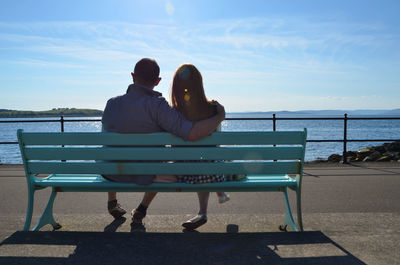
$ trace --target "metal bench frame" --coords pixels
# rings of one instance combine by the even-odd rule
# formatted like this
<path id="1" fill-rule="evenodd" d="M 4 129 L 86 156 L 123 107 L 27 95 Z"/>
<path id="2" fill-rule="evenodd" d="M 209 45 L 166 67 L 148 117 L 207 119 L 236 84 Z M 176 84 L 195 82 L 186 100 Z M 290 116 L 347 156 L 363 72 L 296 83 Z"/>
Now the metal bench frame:
<path id="1" fill-rule="evenodd" d="M 18 130 L 17 134 L 28 185 L 28 205 L 24 230 L 30 230 L 33 208 L 35 191 L 51 187 L 52 192 L 46 207 L 40 219 L 32 230 L 38 230 L 46 224 L 51 224 L 55 230 L 61 227 L 55 220 L 53 214 L 53 204 L 58 192 L 146 192 L 150 191 L 163 192 L 213 192 L 217 191 L 244 192 L 278 191 L 283 193 L 286 211 L 284 223 L 280 228 L 285 231 L 288 225 L 294 231 L 303 231 L 301 204 L 301 191 L 307 131 L 251 132 L 216 132 L 200 141 L 186 142 L 168 133 L 136 134 L 122 134 L 102 132 L 73 132 L 55 133 L 49 132 L 41 133 Z M 201 184 L 173 183 L 155 183 L 145 186 L 133 184 L 112 182 L 105 179 L 101 175 L 156 175 L 158 174 L 187 175 L 210 175 L 247 174 L 246 180 Z M 287 192 L 288 188 L 296 192 L 297 226 L 292 215 Z M 190 162 L 194 160 L 205 160 L 201 162 Z"/>

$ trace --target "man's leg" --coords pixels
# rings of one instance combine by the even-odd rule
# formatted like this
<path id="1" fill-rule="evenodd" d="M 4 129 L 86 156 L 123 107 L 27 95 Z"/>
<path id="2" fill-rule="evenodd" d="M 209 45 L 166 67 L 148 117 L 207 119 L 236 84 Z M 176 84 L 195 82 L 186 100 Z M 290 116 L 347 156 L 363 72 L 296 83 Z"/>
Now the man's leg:
<path id="1" fill-rule="evenodd" d="M 157 192 L 145 192 L 145 193 L 141 202 L 137 208 L 132 210 L 132 222 L 137 223 L 141 223 L 143 218 L 145 217 L 147 213 L 147 209 L 150 204 L 154 198 L 156 196 Z"/>
<path id="2" fill-rule="evenodd" d="M 126 212 L 117 201 L 116 192 L 108 192 L 108 211 L 115 219 L 122 217 Z"/>
<path id="3" fill-rule="evenodd" d="M 108 201 L 116 200 L 117 199 L 116 194 L 116 192 L 108 192 Z"/>

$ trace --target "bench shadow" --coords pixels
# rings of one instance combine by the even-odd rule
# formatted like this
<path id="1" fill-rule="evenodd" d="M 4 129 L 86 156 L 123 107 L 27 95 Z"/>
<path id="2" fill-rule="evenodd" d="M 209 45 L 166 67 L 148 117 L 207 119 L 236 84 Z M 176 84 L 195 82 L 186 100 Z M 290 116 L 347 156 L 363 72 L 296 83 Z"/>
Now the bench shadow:
<path id="1" fill-rule="evenodd" d="M 126 219 L 125 217 L 121 217 L 116 219 L 115 219 L 108 225 L 104 228 L 104 232 L 116 232 L 119 227 L 124 223 L 125 223 Z"/>
<path id="2" fill-rule="evenodd" d="M 227 225 L 227 233 L 138 233 L 120 232 L 114 233 L 92 232 L 56 231 L 32 232 L 18 231 L 0 243 L 0 264 L 365 264 L 320 231 L 303 232 L 299 233 L 291 232 L 238 233 L 238 225 Z"/>
<path id="3" fill-rule="evenodd" d="M 312 174 L 305 171 L 303 171 L 303 175 L 306 176 L 315 177 L 316 178 L 320 178 L 320 176 L 318 175 Z"/>

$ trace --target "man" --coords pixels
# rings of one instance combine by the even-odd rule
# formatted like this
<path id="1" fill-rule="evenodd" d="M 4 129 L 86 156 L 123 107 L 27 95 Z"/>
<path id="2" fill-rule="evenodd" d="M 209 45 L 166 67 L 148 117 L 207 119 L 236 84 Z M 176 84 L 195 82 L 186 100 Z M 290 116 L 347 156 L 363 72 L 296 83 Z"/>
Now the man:
<path id="1" fill-rule="evenodd" d="M 133 84 L 129 85 L 126 94 L 112 98 L 108 101 L 103 114 L 102 121 L 104 130 L 109 132 L 126 133 L 149 133 L 165 131 L 175 135 L 187 141 L 196 141 L 211 134 L 225 118 L 225 111 L 223 106 L 216 102 L 217 108 L 217 114 L 211 118 L 200 121 L 194 123 L 185 119 L 183 115 L 171 107 L 165 99 L 160 93 L 153 90 L 159 83 L 161 79 L 159 76 L 159 67 L 155 60 L 147 58 L 142 58 L 136 65 L 132 74 Z M 146 215 L 148 207 L 156 195 L 156 192 L 146 192 L 143 197 L 142 201 L 136 209 L 132 210 L 132 222 L 141 224 L 143 219 Z M 142 185 L 146 185 L 151 184 L 155 176 L 103 176 L 111 181 L 136 183 Z M 117 219 L 127 212 L 118 204 L 115 192 L 108 192 L 108 212 Z"/>

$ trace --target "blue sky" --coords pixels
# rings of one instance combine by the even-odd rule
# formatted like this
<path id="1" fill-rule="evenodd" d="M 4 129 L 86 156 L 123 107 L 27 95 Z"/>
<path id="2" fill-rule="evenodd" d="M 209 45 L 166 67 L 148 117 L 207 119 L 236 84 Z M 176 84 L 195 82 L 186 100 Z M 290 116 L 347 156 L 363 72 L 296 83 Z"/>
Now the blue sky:
<path id="1" fill-rule="evenodd" d="M 264 111 L 322 109 L 387 109 L 400 108 L 400 8 L 400 1 L 295 1 L 208 1 L 140 0 L 100 1 L 31 1 L 2 1 L 0 12 L 0 109 L 45 110 L 58 107 L 103 109 L 108 98 L 124 93 L 131 80 L 130 74 L 137 60 L 143 57 L 154 57 L 160 65 L 162 81 L 157 88 L 168 99 L 173 72 L 183 63 L 194 63 L 202 73 L 207 97 L 222 102 L 228 112 L 239 111 Z"/>

